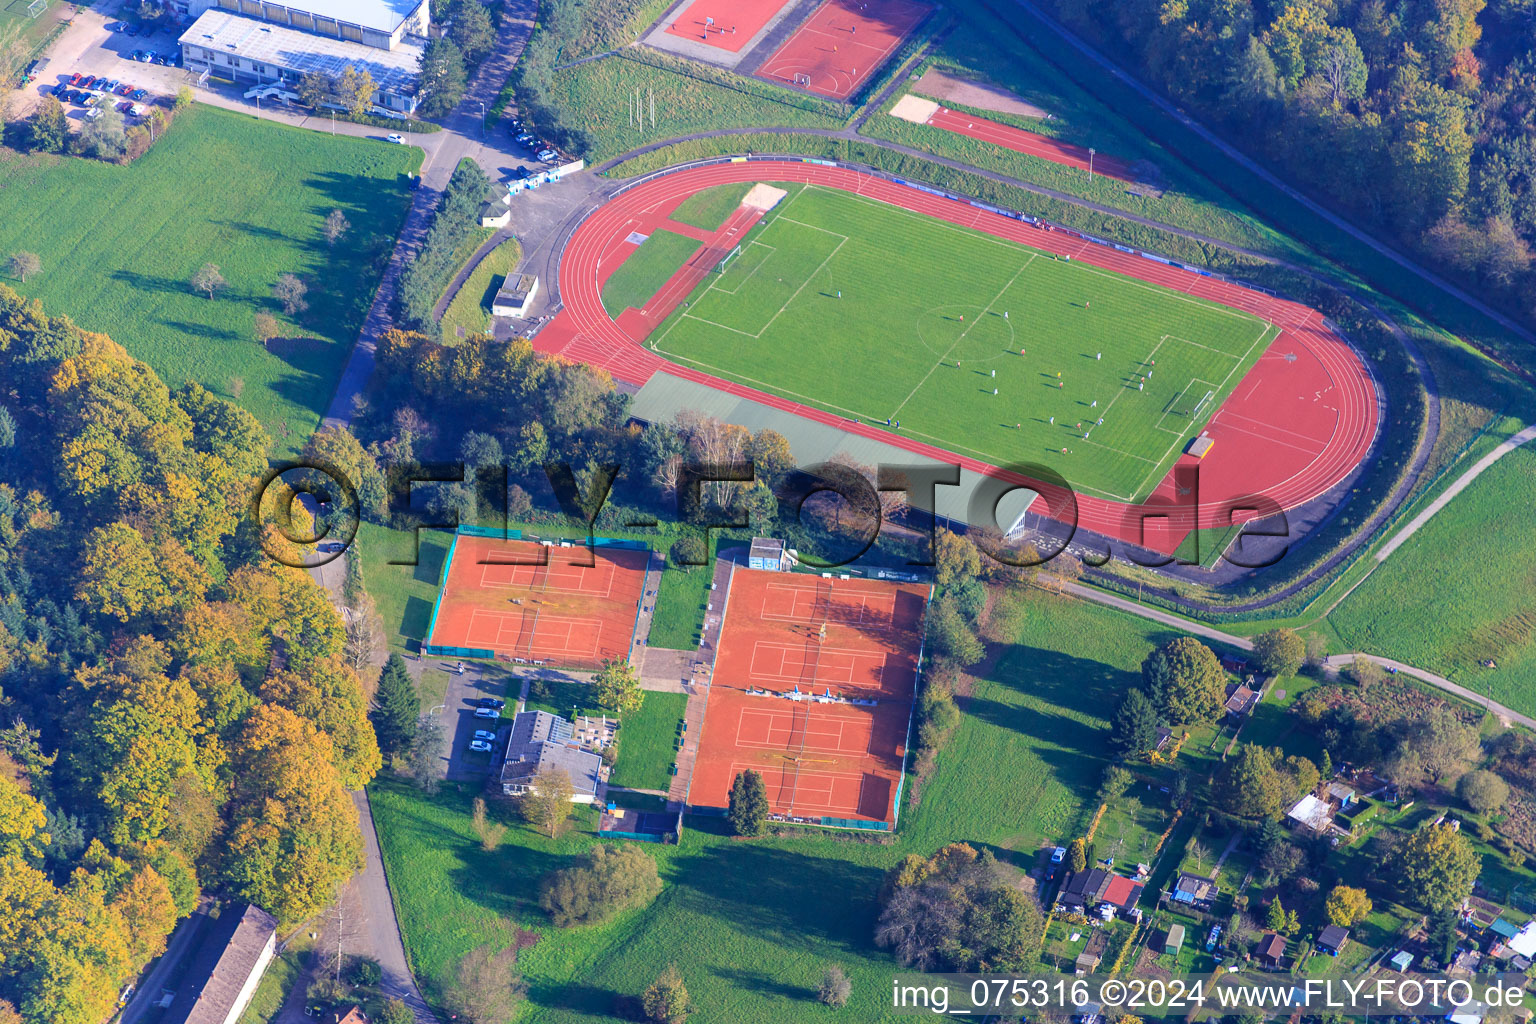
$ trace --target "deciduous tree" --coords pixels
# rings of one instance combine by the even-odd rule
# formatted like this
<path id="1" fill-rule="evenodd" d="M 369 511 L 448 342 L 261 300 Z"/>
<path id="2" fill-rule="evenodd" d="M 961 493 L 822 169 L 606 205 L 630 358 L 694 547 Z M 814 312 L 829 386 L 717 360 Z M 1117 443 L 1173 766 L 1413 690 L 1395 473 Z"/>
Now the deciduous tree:
<path id="1" fill-rule="evenodd" d="M 620 714 L 638 711 L 643 704 L 644 694 L 635 671 L 626 659 L 612 658 L 604 661 L 592 683 L 593 701 L 602 709 Z"/>
<path id="2" fill-rule="evenodd" d="M 1146 691 L 1169 723 L 1185 724 L 1213 721 L 1221 716 L 1225 675 L 1215 654 L 1200 641 L 1188 636 L 1175 638 L 1152 652 L 1143 662 L 1142 671 Z"/>
<path id="3" fill-rule="evenodd" d="M 649 1020 L 661 1024 L 683 1024 L 692 1010 L 690 998 L 682 977 L 675 965 L 669 965 L 646 989 L 642 997 L 642 1006 Z"/>
<path id="4" fill-rule="evenodd" d="M 35 253 L 27 251 L 19 251 L 12 254 L 8 259 L 7 264 L 8 272 L 23 283 L 30 276 L 41 272 L 42 266 L 41 258 Z"/>
<path id="5" fill-rule="evenodd" d="M 1351 927 L 1369 915 L 1373 905 L 1364 889 L 1339 884 L 1330 892 L 1325 905 L 1325 911 L 1331 924 L 1347 928 Z"/>
<path id="6" fill-rule="evenodd" d="M 752 769 L 746 769 L 736 776 L 729 796 L 728 819 L 735 834 L 745 836 L 761 835 L 770 809 L 765 786 L 761 775 Z"/>
<path id="7" fill-rule="evenodd" d="M 1418 830 L 1403 843 L 1396 857 L 1397 877 L 1406 899 L 1433 911 L 1457 905 L 1470 894 L 1480 869 L 1479 859 L 1468 838 L 1448 824 L 1434 824 Z"/>
<path id="8" fill-rule="evenodd" d="M 196 291 L 204 292 L 209 299 L 213 299 L 215 293 L 225 287 L 227 283 L 223 277 L 218 266 L 211 263 L 206 263 L 193 274 L 190 280 L 191 287 Z"/>

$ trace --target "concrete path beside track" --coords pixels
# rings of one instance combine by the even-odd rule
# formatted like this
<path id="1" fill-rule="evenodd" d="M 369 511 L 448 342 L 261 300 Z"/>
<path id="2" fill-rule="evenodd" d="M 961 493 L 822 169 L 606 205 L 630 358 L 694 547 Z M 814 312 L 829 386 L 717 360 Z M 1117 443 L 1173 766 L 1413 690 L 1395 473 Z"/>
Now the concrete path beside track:
<path id="1" fill-rule="evenodd" d="M 1504 441 L 1465 472 L 1458 479 L 1416 516 L 1375 554 L 1376 561 L 1381 563 L 1411 537 L 1452 499 L 1495 463 L 1514 450 L 1536 437 L 1536 425 L 1530 425 Z"/>

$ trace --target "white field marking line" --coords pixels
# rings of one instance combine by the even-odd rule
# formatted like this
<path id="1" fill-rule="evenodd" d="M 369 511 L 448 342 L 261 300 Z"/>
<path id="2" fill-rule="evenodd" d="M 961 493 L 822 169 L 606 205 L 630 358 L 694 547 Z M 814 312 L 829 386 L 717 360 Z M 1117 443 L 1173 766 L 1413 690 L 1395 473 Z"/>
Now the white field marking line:
<path id="1" fill-rule="evenodd" d="M 1246 311 L 1181 293 L 1168 286 L 1158 285 L 1086 262 L 1077 262 L 1078 255 L 1087 251 L 1091 243 L 1084 241 L 1070 268 L 1115 278 L 1145 290 L 1161 294 L 1195 306 L 1246 320 L 1259 320 L 1270 326 L 1262 317 Z M 968 237 L 977 238 L 1040 255 L 1048 252 L 1021 242 L 1016 242 L 977 228 L 967 228 L 939 218 L 855 193 L 841 192 L 855 200 L 907 215 L 910 219 L 936 220 L 941 226 Z M 824 191 L 842 192 L 815 185 L 807 185 L 807 189 L 815 188 Z"/>
<path id="2" fill-rule="evenodd" d="M 757 340 L 770 329 L 777 319 L 798 297 L 801 291 L 813 281 L 831 259 L 835 257 L 850 237 L 785 218 L 780 216 L 779 220 L 784 220 L 830 234 L 841 239 L 839 243 L 823 260 L 756 333 L 749 332 L 725 325 L 685 310 L 681 318 L 692 319 Z M 654 350 L 670 357 L 674 354 L 652 346 Z M 712 281 L 706 293 L 715 288 Z"/>
<path id="3" fill-rule="evenodd" d="M 1314 442 L 1322 447 L 1310 448 L 1279 439 L 1268 433 L 1262 433 L 1232 424 L 1225 424 L 1224 429 L 1241 433 L 1284 446 L 1311 456 L 1315 458 L 1327 450 L 1327 442 Z"/>
<path id="4" fill-rule="evenodd" d="M 711 373 L 724 379 L 748 385 L 767 393 L 800 401 L 810 407 L 842 414 L 850 418 L 875 423 L 883 418 L 807 395 L 700 360 L 667 352 L 659 347 L 659 343 L 683 317 L 678 317 L 670 322 L 660 337 L 651 342 L 651 349 L 676 361 Z M 1041 255 L 1042 251 L 992 235 L 966 228 L 878 200 L 839 190 L 831 190 L 841 196 L 927 220 L 932 220 L 956 233 L 1028 252 L 1033 256 Z M 928 440 L 937 447 L 959 454 L 969 454 L 994 466 L 1005 465 L 1005 457 L 966 445 L 954 440 L 912 429 L 911 436 Z M 1186 298 L 1193 304 L 1204 308 L 1233 313 L 1243 319 L 1257 320 L 1265 326 L 1260 339 L 1276 326 L 1259 317 L 1202 300 Z M 1094 486 L 1078 483 L 1074 487 L 1085 494 L 1129 503 L 1137 492 L 1127 495 Z M 1146 284 L 1147 290 L 1166 293 L 1176 298 L 1186 299 L 1168 288 Z M 813 184 L 806 184 L 791 200 L 812 189 L 830 191 Z M 1126 276 L 1124 279 L 1140 286 L 1145 284 Z M 1102 272 L 1118 278 L 1125 276 L 1110 271 Z"/>
<path id="5" fill-rule="evenodd" d="M 1014 275 L 1008 280 L 983 309 L 972 325 L 964 329 L 951 345 L 920 380 L 910 393 L 896 408 L 891 415 L 893 419 L 926 383 L 937 369 L 944 365 L 948 357 L 965 339 L 973 327 L 981 322 L 981 317 L 991 312 L 994 305 L 1033 261 L 1035 257 L 1033 253 L 1016 271 Z M 920 329 L 917 340 L 922 344 Z"/>
<path id="6" fill-rule="evenodd" d="M 746 284 L 750 281 L 777 249 L 777 247 L 750 238 L 746 243 L 747 247 L 757 246 L 769 250 L 769 256 L 766 256 L 749 271 L 733 289 L 726 289 L 713 283 L 707 291 L 717 291 L 722 294 L 735 295 Z M 723 278 L 724 274 L 719 276 Z"/>
<path id="7" fill-rule="evenodd" d="M 1328 442 L 1299 432 L 1254 419 L 1239 413 L 1228 411 L 1223 415 L 1223 422 L 1231 420 L 1239 420 L 1244 421 L 1255 426 L 1283 434 L 1287 434 L 1302 441 L 1326 446 Z"/>
<path id="8" fill-rule="evenodd" d="M 567 586 L 560 581 L 567 579 L 583 579 L 581 570 L 594 567 L 568 567 L 579 571 L 572 573 L 552 573 L 548 571 L 551 567 L 545 566 L 544 585 L 538 588 L 542 592 L 606 599 L 612 597 L 615 579 L 613 566 L 604 565 L 605 573 L 601 590 L 594 586 Z M 539 578 L 537 573 L 533 574 L 533 579 L 525 583 L 518 582 L 514 579 L 507 582 L 486 581 L 485 575 L 493 566 L 485 565 L 482 572 L 481 588 L 489 590 L 533 590 Z M 524 564 L 511 568 L 531 567 Z"/>
<path id="9" fill-rule="evenodd" d="M 1222 381 L 1213 388 L 1216 393 L 1216 409 L 1202 422 L 1207 425 L 1215 416 L 1228 396 L 1224 393 L 1233 374 L 1246 362 L 1254 349 L 1274 330 L 1277 336 L 1281 331 L 1275 324 L 1262 320 L 1264 327 L 1260 334 L 1242 355 L 1236 358 L 1234 364 Z M 1150 477 L 1156 472 L 1155 468 L 1141 482 L 1134 494 L 1145 492 Z M 1159 461 L 1159 467 L 1173 453 L 1179 442 L 1175 440 Z M 1191 421 L 1191 429 L 1197 429 L 1202 425 Z"/>
<path id="10" fill-rule="evenodd" d="M 1180 398 L 1189 393 L 1198 385 L 1207 385 L 1207 392 L 1213 392 L 1216 386 L 1213 382 L 1198 378 L 1192 378 L 1180 394 Z M 1173 429 L 1162 426 L 1163 420 L 1173 414 L 1171 409 L 1161 416 L 1156 424 L 1155 429 L 1181 437 L 1185 434 L 1186 430 Z M 1195 422 L 1194 416 L 1190 416 L 1190 423 Z"/>
<path id="11" fill-rule="evenodd" d="M 774 209 L 766 212 L 749 230 L 748 235 L 755 231 L 759 235 L 765 233 L 777 219 L 784 215 L 805 190 L 804 186 L 792 189 L 788 199 Z M 682 360 L 684 357 L 665 352 L 658 345 L 687 313 L 681 316 L 670 316 L 661 333 L 646 340 L 652 350 L 667 355 L 671 358 Z M 705 295 L 716 288 L 717 282 L 711 280 L 705 290 Z M 695 364 L 703 368 L 721 372 L 720 369 L 700 362 Z M 749 244 L 767 245 L 754 238 L 748 238 Z M 724 275 L 713 275 L 719 277 Z"/>

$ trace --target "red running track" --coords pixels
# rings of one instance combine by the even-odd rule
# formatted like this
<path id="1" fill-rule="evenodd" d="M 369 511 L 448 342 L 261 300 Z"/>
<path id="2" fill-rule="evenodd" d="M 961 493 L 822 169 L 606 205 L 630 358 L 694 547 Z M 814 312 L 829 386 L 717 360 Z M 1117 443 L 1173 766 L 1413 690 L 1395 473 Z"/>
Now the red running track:
<path id="1" fill-rule="evenodd" d="M 1138 179 L 1130 164 L 1118 158 L 1094 152 L 1091 157 L 1087 148 L 1059 141 L 1050 137 L 941 106 L 929 119 L 927 124 L 978 140 L 1067 166 L 1087 170 L 1091 167 L 1093 172 L 1135 184 Z"/>
<path id="2" fill-rule="evenodd" d="M 802 183 L 841 189 L 1241 310 L 1276 324 L 1282 330 L 1211 419 L 1206 430 L 1217 443 L 1202 461 L 1185 454 L 1142 505 L 1076 495 L 1076 523 L 1085 529 L 1170 554 L 1193 528 L 1224 527 L 1251 517 L 1254 494 L 1282 509 L 1291 509 L 1323 494 L 1346 477 L 1366 456 L 1378 427 L 1377 397 L 1368 371 L 1345 341 L 1327 327 L 1321 314 L 1302 305 L 1084 240 L 1063 231 L 1050 231 L 850 169 L 790 161 L 757 161 L 720 164 L 668 173 L 623 192 L 591 214 L 573 233 L 560 264 L 559 287 L 564 309 L 533 343 L 539 351 L 602 367 L 621 379 L 641 386 L 659 371 L 993 477 L 1038 488 L 1056 519 L 1075 518 L 1058 490 L 1020 473 L 997 468 L 894 433 L 882 425 L 852 420 L 672 363 L 648 349 L 607 316 L 600 299 L 601 258 L 639 224 L 655 223 L 686 197 L 710 186 L 750 181 Z M 1175 473 L 1198 465 L 1198 500 L 1175 484 Z M 1060 466 L 1070 483 L 1070 464 Z"/>

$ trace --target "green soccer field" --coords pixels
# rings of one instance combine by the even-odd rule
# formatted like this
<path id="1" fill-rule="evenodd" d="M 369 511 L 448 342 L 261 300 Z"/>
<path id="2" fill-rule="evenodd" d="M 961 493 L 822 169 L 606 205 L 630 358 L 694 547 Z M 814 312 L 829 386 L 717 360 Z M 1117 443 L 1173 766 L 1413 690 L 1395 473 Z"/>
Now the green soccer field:
<path id="1" fill-rule="evenodd" d="M 788 196 L 753 229 L 722 273 L 714 274 L 647 342 L 668 359 L 873 425 L 899 420 L 900 433 L 994 465 L 1041 463 L 1056 467 L 1083 493 L 1133 502 L 1145 498 L 1278 332 L 1254 316 L 842 191 L 790 184 Z"/>

